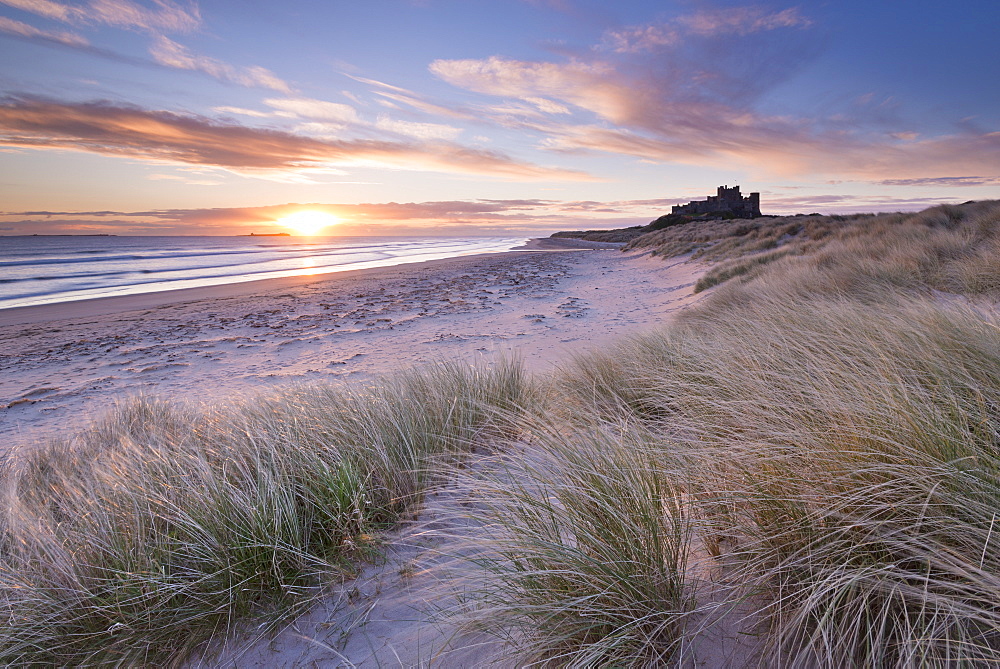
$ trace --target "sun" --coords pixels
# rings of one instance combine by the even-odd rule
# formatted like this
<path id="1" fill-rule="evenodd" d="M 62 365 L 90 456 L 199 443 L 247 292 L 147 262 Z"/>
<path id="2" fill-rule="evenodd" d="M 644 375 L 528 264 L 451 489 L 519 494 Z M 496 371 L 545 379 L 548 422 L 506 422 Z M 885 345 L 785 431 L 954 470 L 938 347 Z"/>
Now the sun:
<path id="1" fill-rule="evenodd" d="M 297 234 L 304 235 L 317 235 L 323 230 L 340 222 L 339 218 L 331 214 L 325 212 L 312 210 L 303 210 L 283 217 L 277 220 L 277 224 L 293 229 Z"/>

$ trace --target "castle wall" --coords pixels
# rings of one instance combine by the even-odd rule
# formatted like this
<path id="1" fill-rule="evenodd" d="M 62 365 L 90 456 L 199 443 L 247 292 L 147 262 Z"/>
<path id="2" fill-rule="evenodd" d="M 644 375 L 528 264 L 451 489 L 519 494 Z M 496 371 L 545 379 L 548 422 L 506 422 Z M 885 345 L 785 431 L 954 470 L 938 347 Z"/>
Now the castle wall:
<path id="1" fill-rule="evenodd" d="M 743 197 L 738 186 L 731 187 L 719 185 L 716 196 L 709 196 L 706 200 L 694 201 L 684 205 L 674 205 L 671 212 L 675 214 L 697 215 L 729 212 L 739 216 L 750 218 L 760 216 L 759 193 L 752 193 L 747 197 Z"/>

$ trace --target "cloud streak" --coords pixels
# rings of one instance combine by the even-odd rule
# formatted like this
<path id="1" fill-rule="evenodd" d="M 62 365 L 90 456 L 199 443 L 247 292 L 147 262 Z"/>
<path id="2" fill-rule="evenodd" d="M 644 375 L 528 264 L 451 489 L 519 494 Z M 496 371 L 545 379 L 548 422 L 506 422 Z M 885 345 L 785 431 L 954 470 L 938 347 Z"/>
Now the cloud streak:
<path id="1" fill-rule="evenodd" d="M 376 80 L 346 74 L 345 75 L 354 80 L 372 86 L 374 94 L 386 100 L 403 104 L 424 113 L 435 116 L 441 116 L 463 120 L 472 120 L 478 117 L 476 111 L 460 107 L 440 105 L 413 91 Z"/>
<path id="2" fill-rule="evenodd" d="M 196 5 L 182 6 L 170 0 L 153 0 L 156 9 L 151 9 L 129 0 L 92 0 L 81 6 L 63 4 L 52 0 L 0 0 L 1 3 L 45 18 L 73 24 L 103 24 L 126 29 L 135 29 L 153 32 L 188 32 L 197 28 L 202 21 Z"/>
<path id="3" fill-rule="evenodd" d="M 269 106 L 277 110 L 277 114 L 286 115 L 292 117 L 304 118 L 316 121 L 329 122 L 341 124 L 353 124 L 359 121 L 356 110 L 349 105 L 314 99 L 304 98 L 273 98 L 263 101 Z"/>
<path id="4" fill-rule="evenodd" d="M 224 106 L 215 108 L 218 112 L 261 118 L 275 117 L 307 120 L 297 127 L 296 131 L 315 136 L 335 136 L 346 128 L 374 130 L 424 141 L 452 141 L 462 133 L 462 129 L 444 124 L 398 120 L 381 113 L 373 123 L 362 120 L 355 108 L 346 104 L 307 98 L 272 98 L 263 100 L 265 104 L 275 110 L 271 112 Z"/>
<path id="5" fill-rule="evenodd" d="M 345 204 L 329 203 L 290 203 L 259 207 L 152 210 L 144 211 L 34 211 L 0 212 L 0 224 L 17 233 L 99 232 L 125 234 L 244 234 L 250 231 L 280 230 L 275 221 L 289 214 L 304 210 L 326 211 L 344 221 L 335 229 L 338 235 L 457 235 L 484 234 L 542 236 L 558 230 L 626 227 L 644 224 L 669 211 L 671 205 L 687 201 L 679 198 L 653 199 L 598 201 L 589 200 L 567 201 L 540 199 L 493 199 Z M 844 213 L 883 211 L 911 211 L 957 200 L 943 197 L 898 197 L 879 195 L 861 197 L 839 194 L 789 195 L 766 193 L 764 199 L 765 213 L 778 214 L 808 213 L 816 211 Z"/>
<path id="6" fill-rule="evenodd" d="M 162 35 L 157 35 L 150 48 L 150 53 L 156 63 L 170 68 L 197 71 L 201 72 L 222 81 L 248 87 L 260 87 L 287 93 L 291 92 L 290 87 L 273 73 L 265 68 L 257 66 L 237 67 L 209 57 L 196 55 L 182 45 Z"/>
<path id="7" fill-rule="evenodd" d="M 879 182 L 880 185 L 893 186 L 953 186 L 968 187 L 989 186 L 1000 185 L 1000 176 L 989 177 L 977 176 L 961 176 L 957 177 L 935 177 L 911 179 L 887 179 Z"/>
<path id="8" fill-rule="evenodd" d="M 613 51 L 619 53 L 633 53 L 657 50 L 678 45 L 688 36 L 712 37 L 730 35 L 744 35 L 790 28 L 810 28 L 814 23 L 802 14 L 798 8 L 789 8 L 775 13 L 757 5 L 714 10 L 706 10 L 682 16 L 671 22 L 630 27 L 607 31 L 597 49 Z"/>
<path id="9" fill-rule="evenodd" d="M 93 0 L 82 6 L 67 5 L 49 0 L 0 0 L 0 3 L 46 18 L 77 26 L 106 25 L 122 29 L 145 32 L 153 35 L 149 51 L 154 63 L 163 67 L 200 72 L 221 81 L 247 87 L 265 88 L 285 93 L 291 93 L 289 85 L 268 69 L 258 66 L 238 67 L 210 57 L 193 53 L 186 47 L 167 37 L 164 33 L 186 33 L 197 29 L 201 23 L 200 13 L 196 5 L 182 6 L 170 0 L 153 0 L 153 9 L 128 0 Z M 133 64 L 148 65 L 138 59 L 122 56 L 113 52 L 91 46 L 85 38 L 70 32 L 43 30 L 16 20 L 0 17 L 0 32 L 39 42 L 74 48 L 95 55 Z"/>
<path id="10" fill-rule="evenodd" d="M 76 48 L 83 48 L 91 46 L 86 39 L 78 35 L 64 31 L 47 31 L 36 28 L 25 23 L 4 17 L 0 17 L 0 31 L 12 35 L 29 39 L 43 41 Z"/>
<path id="11" fill-rule="evenodd" d="M 580 213 L 587 212 L 603 220 L 607 227 L 644 223 L 651 219 L 653 203 L 662 201 L 571 202 L 537 199 L 495 200 L 392 202 L 351 204 L 313 203 L 291 203 L 260 207 L 155 210 L 143 211 L 28 211 L 0 213 L 0 224 L 13 224 L 19 232 L 43 232 L 76 231 L 152 234 L 233 234 L 266 230 L 282 217 L 300 210 L 326 211 L 343 219 L 336 229 L 338 234 L 420 235 L 503 234 L 521 234 L 535 236 L 558 230 L 579 227 Z"/>
<path id="12" fill-rule="evenodd" d="M 756 104 L 773 85 L 786 79 L 801 63 L 800 41 L 814 23 L 795 7 L 775 12 L 752 6 L 699 12 L 669 22 L 609 31 L 600 45 L 561 62 L 527 61 L 499 57 L 432 61 L 430 72 L 451 85 L 505 101 L 482 106 L 482 116 L 501 126 L 533 133 L 539 137 L 538 147 L 552 151 L 610 153 L 662 162 L 741 168 L 758 177 L 824 175 L 874 180 L 927 178 L 932 175 L 993 174 L 1000 163 L 1000 133 L 963 126 L 944 136 L 917 135 L 906 128 L 885 128 L 893 119 L 872 120 L 863 109 L 828 119 L 766 114 Z M 741 52 L 765 50 L 769 57 L 741 58 Z"/>
<path id="13" fill-rule="evenodd" d="M 203 117 L 113 104 L 108 102 L 68 103 L 39 98 L 15 97 L 0 101 L 0 145 L 39 149 L 66 149 L 147 160 L 219 167 L 236 171 L 263 170 L 293 171 L 335 165 L 376 165 L 464 174 L 470 173 L 516 180 L 593 180 L 583 172 L 544 167 L 514 160 L 503 153 L 471 149 L 451 142 L 395 142 L 364 140 L 323 140 L 281 131 L 220 122 Z"/>

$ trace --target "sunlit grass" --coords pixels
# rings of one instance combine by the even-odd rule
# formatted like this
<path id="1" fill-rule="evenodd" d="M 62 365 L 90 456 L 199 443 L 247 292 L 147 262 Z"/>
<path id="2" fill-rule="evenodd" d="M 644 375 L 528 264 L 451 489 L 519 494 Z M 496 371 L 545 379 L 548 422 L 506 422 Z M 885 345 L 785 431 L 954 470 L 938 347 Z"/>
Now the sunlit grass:
<path id="1" fill-rule="evenodd" d="M 331 578 L 347 578 L 378 549 L 379 533 L 419 509 L 425 490 L 446 482 L 467 492 L 457 509 L 476 530 L 461 554 L 478 570 L 462 584 L 465 622 L 508 641 L 505 662 L 546 666 L 692 666 L 713 660 L 712 646 L 726 629 L 746 633 L 728 641 L 751 666 L 882 667 L 1000 665 L 1000 293 L 1000 204 L 975 203 L 908 214 L 731 221 L 670 228 L 635 241 L 635 247 L 694 254 L 715 265 L 705 276 L 707 297 L 663 327 L 578 356 L 540 390 L 512 363 L 489 370 L 442 366 L 360 387 L 309 386 L 197 411 L 157 400 L 132 401 L 77 438 L 15 455 L 5 463 L 0 588 L 7 626 L 0 636 L 0 656 L 7 664 L 158 664 L 183 659 L 192 647 L 249 621 L 272 621 L 307 607 Z"/>
<path id="2" fill-rule="evenodd" d="M 447 462 L 458 460 L 483 437 L 514 429 L 503 420 L 525 402 L 527 390 L 519 365 L 504 363 L 491 370 L 444 366 L 391 378 L 367 388 L 299 387 L 195 412 L 164 401 L 140 399 L 129 402 L 73 440 L 14 454 L 7 462 L 3 478 L 4 510 L 0 564 L 0 596 L 7 624 L 0 634 L 0 659 L 7 665 L 160 664 L 182 658 L 200 643 L 253 619 L 276 620 L 293 615 L 314 601 L 325 578 L 347 575 L 377 547 L 378 533 L 415 508 L 429 480 L 447 475 Z"/>
<path id="3" fill-rule="evenodd" d="M 727 641 L 740 659 L 766 666 L 989 666 L 1000 662 L 1000 551 L 996 518 L 1000 504 L 1000 322 L 992 302 L 969 299 L 995 294 L 988 279 L 999 222 L 995 203 L 926 212 L 816 225 L 827 241 L 749 271 L 662 330 L 627 339 L 612 349 L 579 356 L 556 382 L 551 400 L 531 426 L 532 444 L 474 480 L 475 491 L 491 524 L 478 561 L 488 572 L 472 619 L 524 651 L 524 662 L 576 666 L 658 666 L 709 661 L 723 631 L 740 629 L 745 636 Z M 727 243 L 736 264 L 772 253 L 756 245 L 748 254 Z"/>
<path id="4" fill-rule="evenodd" d="M 477 590 L 468 595 L 476 601 L 472 623 L 508 641 L 522 663 L 575 666 L 661 666 L 680 656 L 689 616 L 695 607 L 693 587 L 688 583 L 686 566 L 692 534 L 686 503 L 673 477 L 665 474 L 663 445 L 644 441 L 636 433 L 610 429 L 572 437 L 541 423 L 532 427 L 532 447 L 511 453 L 497 464 L 465 477 L 476 502 L 475 517 L 487 525 L 476 537 L 472 560 L 486 572 Z"/>

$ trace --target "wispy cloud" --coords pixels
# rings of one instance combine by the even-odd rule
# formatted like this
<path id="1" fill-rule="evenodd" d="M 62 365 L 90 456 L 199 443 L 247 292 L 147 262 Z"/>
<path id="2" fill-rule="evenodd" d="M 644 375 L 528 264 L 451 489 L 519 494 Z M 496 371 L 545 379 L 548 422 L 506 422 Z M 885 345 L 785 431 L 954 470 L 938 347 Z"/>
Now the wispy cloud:
<path id="1" fill-rule="evenodd" d="M 99 23 L 127 29 L 138 29 L 153 32 L 188 32 L 197 28 L 201 22 L 200 12 L 195 4 L 183 6 L 170 0 L 153 0 L 154 7 L 152 8 L 127 0 L 92 0 L 82 5 L 70 5 L 49 0 L 0 0 L 3 4 L 50 19 L 76 24 Z"/>
<path id="2" fill-rule="evenodd" d="M 145 211 L 34 211 L 0 212 L 0 223 L 16 233 L 77 231 L 143 234 L 237 234 L 241 232 L 266 230 L 282 217 L 303 209 L 324 211 L 338 216 L 343 222 L 336 228 L 339 234 L 419 235 L 510 234 L 541 237 L 557 230 L 625 227 L 647 223 L 684 200 L 673 198 L 601 201 L 566 201 L 543 199 L 494 199 L 346 204 L 338 203 L 289 203 L 259 207 L 149 210 Z M 897 197 L 881 195 L 864 196 L 833 194 L 797 195 L 765 193 L 765 212 L 770 214 L 911 211 L 957 200 L 944 197 Z"/>
<path id="3" fill-rule="evenodd" d="M 392 118 L 385 114 L 380 114 L 374 122 L 363 120 L 354 107 L 342 103 L 306 98 L 274 98 L 264 100 L 265 104 L 276 111 L 266 112 L 234 107 L 216 107 L 216 112 L 262 118 L 275 117 L 309 120 L 296 127 L 297 131 L 316 136 L 337 136 L 347 127 L 371 129 L 426 141 L 441 140 L 454 140 L 463 132 L 461 128 L 437 123 L 406 121 Z"/>
<path id="4" fill-rule="evenodd" d="M 680 17 L 676 22 L 692 33 L 699 35 L 727 35 L 734 34 L 743 35 L 785 28 L 807 28 L 813 26 L 813 21 L 803 15 L 796 6 L 775 12 L 760 6 L 744 6 L 700 11 L 696 13 Z"/>
<path id="5" fill-rule="evenodd" d="M 1000 176 L 987 177 L 979 176 L 959 176 L 957 177 L 935 177 L 908 179 L 885 179 L 879 182 L 880 185 L 893 186 L 961 186 L 968 187 L 1000 185 Z"/>
<path id="6" fill-rule="evenodd" d="M 263 101 L 269 106 L 286 116 L 340 124 L 348 124 L 357 123 L 359 119 L 356 110 L 349 105 L 308 98 L 273 98 Z"/>
<path id="7" fill-rule="evenodd" d="M 337 232 L 344 235 L 376 233 L 380 235 L 517 234 L 532 236 L 578 227 L 581 213 L 587 212 L 593 219 L 600 219 L 605 227 L 643 223 L 660 215 L 652 201 L 580 202 L 534 199 L 483 199 L 473 200 L 345 204 L 325 203 L 291 203 L 259 207 L 155 210 L 143 211 L 38 211 L 0 212 L 0 223 L 13 224 L 22 232 L 31 229 L 48 232 L 66 230 L 152 234 L 202 233 L 207 234 L 232 234 L 249 229 L 258 231 L 291 213 L 305 209 L 325 211 L 342 218 Z M 601 224 L 591 220 L 588 225 Z"/>
<path id="8" fill-rule="evenodd" d="M 431 101 L 427 97 L 413 91 L 376 80 L 345 74 L 350 78 L 373 87 L 374 94 L 388 100 L 400 103 L 424 113 L 435 116 L 441 116 L 464 120 L 471 120 L 477 118 L 477 113 L 473 110 L 458 106 L 447 106 Z"/>
<path id="9" fill-rule="evenodd" d="M 957 204 L 961 199 L 947 196 L 912 196 L 837 194 L 795 195 L 785 196 L 772 194 L 761 195 L 767 203 L 766 207 L 762 207 L 766 214 L 787 215 L 798 213 L 838 213 L 842 214 L 891 212 L 902 211 L 916 211 L 943 204 Z"/>
<path id="10" fill-rule="evenodd" d="M 607 31 L 597 49 L 605 49 L 620 53 L 633 53 L 656 49 L 677 44 L 682 39 L 680 30 L 676 26 L 666 25 L 642 25 Z"/>
<path id="11" fill-rule="evenodd" d="M 48 0 L 0 0 L 0 3 L 50 19 L 78 26 L 103 25 L 149 33 L 152 40 L 149 50 L 155 64 L 165 67 L 200 72 L 221 81 L 247 87 L 265 88 L 285 93 L 291 93 L 291 87 L 271 71 L 261 66 L 235 66 L 214 58 L 193 53 L 189 48 L 167 37 L 165 33 L 186 33 L 197 29 L 202 22 L 197 4 L 183 6 L 171 0 L 152 0 L 153 6 L 149 7 L 129 0 L 91 0 L 83 5 L 70 5 Z M 73 47 L 98 56 L 143 65 L 149 64 L 107 50 L 91 46 L 86 39 L 73 33 L 43 30 L 15 20 L 0 17 L 0 31 L 44 43 Z"/>
<path id="12" fill-rule="evenodd" d="M 362 129 L 374 130 L 424 141 L 454 140 L 463 132 L 462 128 L 436 123 L 399 120 L 380 113 L 373 123 L 362 119 L 355 108 L 350 105 L 323 100 L 304 98 L 272 98 L 264 100 L 265 104 L 277 111 L 267 112 L 231 107 L 218 107 L 215 111 L 254 117 L 279 117 L 299 119 L 310 121 L 299 125 L 296 130 L 311 135 L 332 137 L 339 134 L 341 130 L 351 126 Z"/>
<path id="13" fill-rule="evenodd" d="M 596 48 L 600 50 L 609 50 L 620 53 L 632 53 L 656 50 L 678 45 L 688 36 L 711 37 L 726 35 L 743 35 L 789 28 L 810 28 L 814 23 L 794 7 L 775 12 L 760 6 L 747 6 L 721 9 L 703 10 L 692 14 L 680 16 L 673 21 L 608 30 Z"/>
<path id="14" fill-rule="evenodd" d="M 238 107 L 228 106 L 218 106 L 211 109 L 219 114 L 228 114 L 260 118 L 265 118 L 274 116 L 273 112 L 268 112 Z"/>
<path id="15" fill-rule="evenodd" d="M 641 91 L 630 90 L 625 82 L 621 82 L 611 64 L 598 62 L 588 63 L 575 61 L 566 64 L 521 61 L 494 57 L 483 60 L 435 60 L 428 66 L 432 73 L 451 84 L 477 92 L 497 96 L 516 98 L 530 102 L 542 99 L 557 100 L 595 113 L 604 118 L 617 122 L 627 121 L 634 97 L 643 95 Z M 564 113 L 565 105 L 560 104 L 556 113 Z"/>
<path id="16" fill-rule="evenodd" d="M 67 22 L 77 19 L 78 20 L 83 18 L 83 12 L 80 8 L 62 4 L 48 0 L 0 0 L 0 3 L 47 18 Z"/>
<path id="17" fill-rule="evenodd" d="M 61 45 L 79 48 L 89 46 L 89 42 L 81 36 L 65 31 L 48 31 L 39 29 L 19 21 L 0 16 L 0 31 L 9 34 L 25 38 L 56 43 Z"/>
<path id="18" fill-rule="evenodd" d="M 375 124 L 378 129 L 400 135 L 411 137 L 422 140 L 454 140 L 463 132 L 461 128 L 440 124 L 396 120 L 380 114 Z"/>
<path id="19" fill-rule="evenodd" d="M 395 142 L 364 140 L 334 141 L 307 137 L 286 132 L 216 121 L 204 117 L 118 105 L 106 102 L 68 103 L 38 98 L 8 98 L 0 104 L 0 145 L 41 149 L 65 149 L 159 161 L 221 167 L 237 171 L 260 170 L 293 171 L 333 165 L 376 165 L 464 174 L 469 173 L 519 180 L 593 180 L 584 172 L 545 167 L 518 161 L 502 153 L 473 149 L 449 142 Z"/>
<path id="20" fill-rule="evenodd" d="M 249 87 L 260 87 L 287 93 L 291 92 L 290 87 L 273 73 L 260 66 L 236 67 L 213 58 L 195 55 L 182 45 L 162 35 L 158 35 L 154 39 L 149 52 L 158 64 L 177 69 L 199 71 L 219 80 Z"/>
<path id="21" fill-rule="evenodd" d="M 627 155 L 654 161 L 739 168 L 760 176 L 836 175 L 874 180 L 923 178 L 943 174 L 994 173 L 1000 161 L 1000 133 L 959 125 L 953 134 L 930 136 L 900 126 L 895 113 L 874 118 L 862 108 L 827 119 L 763 113 L 758 103 L 768 91 L 795 72 L 812 47 L 804 41 L 813 22 L 796 7 L 777 11 L 751 6 L 698 12 L 661 24 L 638 26 L 607 33 L 600 46 L 559 61 L 524 61 L 495 56 L 483 59 L 437 60 L 428 66 L 432 74 L 457 87 L 495 98 L 481 105 L 480 118 L 538 135 L 540 148 L 561 152 L 600 152 Z M 775 38 L 774 31 L 784 31 L 782 39 Z M 741 56 L 753 50 L 755 58 Z"/>

